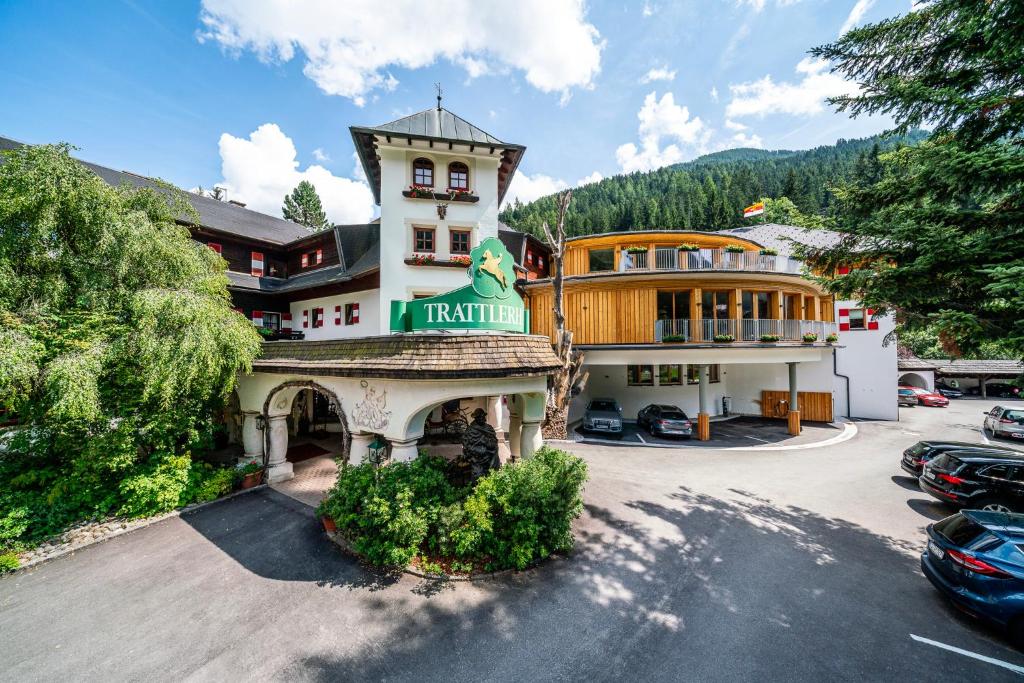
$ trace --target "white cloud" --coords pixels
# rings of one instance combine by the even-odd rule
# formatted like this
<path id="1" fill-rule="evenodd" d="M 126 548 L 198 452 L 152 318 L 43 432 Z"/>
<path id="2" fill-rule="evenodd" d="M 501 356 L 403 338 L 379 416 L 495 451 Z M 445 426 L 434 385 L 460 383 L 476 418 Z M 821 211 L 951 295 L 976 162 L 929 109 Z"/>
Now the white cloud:
<path id="1" fill-rule="evenodd" d="M 713 102 L 719 102 L 719 93 L 716 87 L 713 86 L 710 91 L 709 95 Z"/>
<path id="2" fill-rule="evenodd" d="M 317 161 L 322 162 L 328 162 L 331 160 L 328 154 L 327 154 L 319 147 L 313 150 L 312 155 Z"/>
<path id="3" fill-rule="evenodd" d="M 755 12 L 759 12 L 763 10 L 767 4 L 767 0 L 736 0 L 736 5 L 740 7 L 744 6 L 748 6 Z M 775 4 L 779 7 L 785 7 L 794 5 L 802 0 L 776 0 Z"/>
<path id="4" fill-rule="evenodd" d="M 857 0 L 850 13 L 839 31 L 840 36 L 856 26 L 863 18 L 866 13 L 875 4 L 876 0 Z"/>
<path id="5" fill-rule="evenodd" d="M 759 149 L 764 147 L 762 138 L 754 133 L 748 134 L 740 132 L 731 138 L 730 143 L 730 147 L 759 148 Z"/>
<path id="6" fill-rule="evenodd" d="M 589 184 L 600 182 L 604 178 L 602 174 L 596 171 L 576 182 L 577 187 Z"/>
<path id="7" fill-rule="evenodd" d="M 653 81 L 673 81 L 676 75 L 676 70 L 670 70 L 667 65 L 664 66 L 650 69 L 641 79 L 641 83 L 647 84 Z"/>
<path id="8" fill-rule="evenodd" d="M 775 83 L 769 74 L 756 81 L 730 85 L 731 100 L 726 108 L 726 117 L 761 116 L 776 113 L 795 115 L 813 115 L 824 111 L 824 101 L 826 97 L 855 93 L 859 90 L 857 84 L 828 71 L 828 62 L 807 57 L 798 63 L 795 70 L 802 75 L 802 80 L 796 83 L 783 82 Z"/>
<path id="9" fill-rule="evenodd" d="M 490 72 L 498 65 L 522 71 L 526 81 L 543 92 L 557 92 L 565 102 L 572 87 L 591 88 L 600 68 L 601 52 L 605 44 L 595 26 L 586 20 L 583 0 L 523 0 L 517 3 L 480 3 L 469 0 L 446 0 L 427 6 L 413 0 L 394 0 L 382 3 L 377 0 L 308 0 L 299 7 L 289 0 L 202 0 L 200 41 L 214 41 L 234 55 L 249 50 L 266 62 L 288 62 L 300 51 L 305 57 L 304 73 L 327 94 L 345 96 L 361 107 L 372 90 L 393 90 L 399 81 L 386 70 L 391 66 L 417 70 L 442 59 L 461 65 L 471 78 Z"/>
<path id="10" fill-rule="evenodd" d="M 302 180 L 307 180 L 315 186 L 329 219 L 336 223 L 359 223 L 369 221 L 374 215 L 374 201 L 369 187 L 366 183 L 334 175 L 322 166 L 312 165 L 300 171 L 295 144 L 275 123 L 265 123 L 251 133 L 248 138 L 238 138 L 226 133 L 222 134 L 219 141 L 223 180 L 219 185 L 227 187 L 231 198 L 245 202 L 251 209 L 280 217 L 283 198 Z"/>
<path id="11" fill-rule="evenodd" d="M 542 174 L 536 174 L 532 177 L 522 172 L 516 173 L 506 194 L 506 201 L 511 202 L 518 198 L 521 203 L 528 203 L 539 198 L 567 188 L 568 184 L 563 180 Z"/>
<path id="12" fill-rule="evenodd" d="M 724 124 L 727 129 L 735 131 L 742 131 L 748 129 L 748 126 L 744 124 L 727 119 Z"/>
<path id="13" fill-rule="evenodd" d="M 357 151 L 352 152 L 353 168 L 352 176 L 357 180 L 365 183 L 369 183 Z"/>
<path id="14" fill-rule="evenodd" d="M 616 158 L 623 172 L 644 171 L 679 162 L 686 156 L 677 143 L 703 149 L 711 133 L 699 117 L 691 118 L 687 107 L 675 104 L 673 93 L 665 93 L 659 101 L 656 91 L 648 94 L 638 114 L 640 144 L 628 143 L 619 146 L 616 151 Z M 663 138 L 674 142 L 661 148 Z"/>
<path id="15" fill-rule="evenodd" d="M 642 9 L 642 15 L 645 17 L 649 17 L 653 15 L 656 8 L 647 0 L 645 0 Z"/>

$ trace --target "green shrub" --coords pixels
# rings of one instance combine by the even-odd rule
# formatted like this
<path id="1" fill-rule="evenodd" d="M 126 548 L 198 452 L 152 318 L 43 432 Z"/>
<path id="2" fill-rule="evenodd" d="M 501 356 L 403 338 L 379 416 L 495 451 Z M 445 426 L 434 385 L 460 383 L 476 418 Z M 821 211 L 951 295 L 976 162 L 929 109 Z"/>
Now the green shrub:
<path id="1" fill-rule="evenodd" d="M 430 566 L 438 559 L 448 560 L 455 571 L 468 571 L 471 567 L 485 564 L 494 569 L 526 567 L 556 552 L 569 551 L 573 543 L 571 524 L 582 512 L 581 490 L 587 475 L 586 465 L 580 458 L 545 446 L 527 461 L 506 465 L 482 478 L 472 487 L 452 487 L 446 476 L 447 462 L 441 458 L 423 456 L 410 463 L 394 463 L 377 469 L 369 463 L 345 468 L 317 512 L 332 517 L 338 529 L 355 550 L 375 565 L 405 565 L 419 555 L 421 567 Z"/>
<path id="2" fill-rule="evenodd" d="M 0 574 L 12 571 L 18 568 L 20 564 L 17 554 L 10 552 L 0 554 Z"/>
<path id="3" fill-rule="evenodd" d="M 193 462 L 189 475 L 189 481 L 182 498 L 178 501 L 180 505 L 205 502 L 213 500 L 229 493 L 233 488 L 238 477 L 234 468 L 215 468 L 206 463 L 199 463 Z"/>

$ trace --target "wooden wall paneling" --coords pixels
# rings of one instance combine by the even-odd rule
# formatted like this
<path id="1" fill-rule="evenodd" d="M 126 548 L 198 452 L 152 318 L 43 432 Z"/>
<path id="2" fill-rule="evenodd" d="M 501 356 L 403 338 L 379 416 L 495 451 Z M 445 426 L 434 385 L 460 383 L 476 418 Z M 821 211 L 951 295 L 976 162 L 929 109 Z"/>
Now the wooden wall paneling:
<path id="1" fill-rule="evenodd" d="M 831 422 L 833 418 L 833 401 L 831 392 L 798 392 L 798 399 L 801 421 L 810 421 Z M 788 410 L 778 410 L 780 402 L 789 400 L 789 391 L 762 390 L 761 395 L 761 416 L 779 419 L 786 419 Z"/>

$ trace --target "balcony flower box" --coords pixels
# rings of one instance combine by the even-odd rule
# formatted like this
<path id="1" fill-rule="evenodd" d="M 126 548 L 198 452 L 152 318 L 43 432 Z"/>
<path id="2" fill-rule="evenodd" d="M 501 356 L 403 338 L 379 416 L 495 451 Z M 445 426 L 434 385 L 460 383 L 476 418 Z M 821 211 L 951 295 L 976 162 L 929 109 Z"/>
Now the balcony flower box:
<path id="1" fill-rule="evenodd" d="M 446 192 L 436 192 L 432 188 L 424 187 L 410 186 L 409 189 L 402 191 L 403 197 L 414 199 L 424 199 L 436 201 L 456 202 L 475 203 L 479 201 L 479 196 L 475 195 L 470 191 L 464 190 L 453 190 Z"/>
<path id="2" fill-rule="evenodd" d="M 463 254 L 459 254 L 450 256 L 450 263 L 462 265 L 468 267 L 472 263 L 470 256 Z"/>
<path id="3" fill-rule="evenodd" d="M 713 341 L 716 343 L 731 343 L 735 341 L 735 337 L 730 334 L 718 334 L 713 336 Z"/>
<path id="4" fill-rule="evenodd" d="M 764 343 L 776 343 L 780 341 L 779 335 L 771 334 L 765 334 L 760 337 L 760 341 Z"/>
<path id="5" fill-rule="evenodd" d="M 699 245 L 690 243 L 685 243 L 678 245 L 677 249 L 682 252 L 696 252 L 700 249 Z"/>
<path id="6" fill-rule="evenodd" d="M 631 254 L 646 253 L 648 252 L 648 248 L 644 246 L 632 245 L 624 248 L 624 251 Z"/>
<path id="7" fill-rule="evenodd" d="M 435 255 L 431 254 L 415 254 L 404 259 L 404 264 L 412 266 L 434 267 L 467 268 L 471 263 L 470 257 L 463 255 L 454 255 L 449 259 L 443 260 L 437 259 Z"/>
<path id="8" fill-rule="evenodd" d="M 412 259 L 407 259 L 407 263 L 418 266 L 433 265 L 436 259 L 433 253 L 424 253 L 422 254 L 413 254 Z"/>
<path id="9" fill-rule="evenodd" d="M 811 332 L 803 334 L 802 339 L 803 343 L 815 343 L 818 339 L 818 334 Z"/>
<path id="10" fill-rule="evenodd" d="M 830 344 L 834 344 L 838 342 L 839 338 L 837 334 L 833 333 L 829 333 L 831 334 L 827 335 L 825 341 Z"/>
<path id="11" fill-rule="evenodd" d="M 687 340 L 686 336 L 682 334 L 670 334 L 662 336 L 662 342 L 669 343 L 675 343 L 686 342 Z"/>
<path id="12" fill-rule="evenodd" d="M 777 256 L 779 252 L 775 249 L 771 248 L 762 248 L 759 253 L 763 256 Z"/>
<path id="13" fill-rule="evenodd" d="M 725 247 L 724 250 L 726 253 L 733 254 L 741 254 L 746 250 L 741 245 L 731 244 Z"/>

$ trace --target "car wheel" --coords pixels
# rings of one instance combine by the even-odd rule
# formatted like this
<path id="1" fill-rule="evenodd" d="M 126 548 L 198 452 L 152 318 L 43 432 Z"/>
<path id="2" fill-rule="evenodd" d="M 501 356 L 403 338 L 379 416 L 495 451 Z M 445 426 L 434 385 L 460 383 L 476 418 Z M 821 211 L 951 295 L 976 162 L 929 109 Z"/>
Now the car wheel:
<path id="1" fill-rule="evenodd" d="M 1006 513 L 1011 513 L 1015 511 L 1006 501 L 996 498 L 989 498 L 978 501 L 976 509 L 987 511 Z"/>

